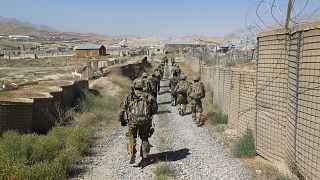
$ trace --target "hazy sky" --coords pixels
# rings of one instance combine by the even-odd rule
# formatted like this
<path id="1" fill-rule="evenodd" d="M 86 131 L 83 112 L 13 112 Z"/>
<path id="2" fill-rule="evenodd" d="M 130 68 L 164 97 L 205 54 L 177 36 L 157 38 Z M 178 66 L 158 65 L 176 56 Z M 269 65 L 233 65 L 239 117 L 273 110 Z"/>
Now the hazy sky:
<path id="1" fill-rule="evenodd" d="M 0 0 L 0 16 L 7 17 L 13 17 L 18 19 L 36 24 L 40 24 L 47 25 L 61 31 L 86 32 L 91 32 L 112 35 L 135 34 L 133 35 L 160 37 L 194 35 L 194 34 L 210 36 L 221 36 L 245 26 L 245 14 L 256 0 L 85 0 Z"/>

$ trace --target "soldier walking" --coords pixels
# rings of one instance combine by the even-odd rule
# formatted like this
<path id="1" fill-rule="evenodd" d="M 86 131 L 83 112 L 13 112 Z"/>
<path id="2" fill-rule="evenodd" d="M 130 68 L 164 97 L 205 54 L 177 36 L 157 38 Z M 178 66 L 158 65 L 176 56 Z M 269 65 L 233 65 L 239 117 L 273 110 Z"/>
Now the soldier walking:
<path id="1" fill-rule="evenodd" d="M 186 76 L 185 75 L 181 75 L 180 78 L 181 79 L 178 83 L 174 89 L 174 93 L 177 94 L 177 101 L 179 113 L 179 115 L 184 116 L 186 112 L 186 106 L 188 103 L 187 95 L 189 86 L 189 84 L 186 80 Z"/>
<path id="2" fill-rule="evenodd" d="M 157 93 L 160 88 L 159 85 L 160 87 L 160 83 L 158 79 L 155 74 L 156 73 L 152 73 L 152 74 L 149 78 L 150 83 L 151 81 L 152 89 L 152 94 L 154 97 L 156 101 L 157 99 Z"/>
<path id="3" fill-rule="evenodd" d="M 171 92 L 171 106 L 176 106 L 177 102 L 177 95 L 174 91 L 175 88 L 178 83 L 178 76 L 173 75 L 172 79 L 171 77 L 170 80 L 169 85 Z"/>
<path id="4" fill-rule="evenodd" d="M 143 91 L 143 83 L 142 79 L 137 79 L 134 83 L 134 90 L 127 96 L 125 100 L 122 104 L 119 113 L 119 120 L 122 126 L 128 126 L 128 134 L 127 132 L 128 140 L 128 151 L 130 158 L 130 164 L 135 163 L 136 153 L 137 152 L 136 147 L 136 138 L 139 136 L 142 141 L 140 149 L 140 155 L 142 159 L 139 165 L 143 167 L 147 166 L 148 163 L 146 159 L 150 151 L 151 144 L 150 146 L 148 139 L 153 134 L 154 130 L 152 126 L 152 116 L 156 113 L 158 108 L 155 100 L 153 96 Z M 125 119 L 125 113 L 127 113 L 127 119 Z"/>
<path id="5" fill-rule="evenodd" d="M 194 80 L 194 82 L 190 87 L 188 91 L 188 95 L 190 99 L 191 108 L 192 116 L 193 123 L 197 124 L 198 127 L 202 125 L 202 114 L 203 110 L 202 105 L 202 100 L 205 96 L 205 88 L 203 84 L 200 80 L 200 76 L 195 76 L 193 80 Z"/>

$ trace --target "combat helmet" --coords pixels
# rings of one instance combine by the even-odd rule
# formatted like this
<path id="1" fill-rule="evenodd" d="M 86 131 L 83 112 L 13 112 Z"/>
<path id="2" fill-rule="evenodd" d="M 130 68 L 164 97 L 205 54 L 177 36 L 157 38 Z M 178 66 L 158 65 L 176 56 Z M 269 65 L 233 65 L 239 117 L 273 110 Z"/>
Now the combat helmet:
<path id="1" fill-rule="evenodd" d="M 201 76 L 197 75 L 195 76 L 194 76 L 193 80 L 196 81 L 200 81 L 200 77 Z"/>
<path id="2" fill-rule="evenodd" d="M 143 78 L 147 78 L 148 74 L 147 76 L 147 73 L 144 72 L 142 75 Z"/>
<path id="3" fill-rule="evenodd" d="M 141 79 L 135 79 L 133 83 L 134 84 L 134 88 L 137 89 L 143 89 L 143 80 Z"/>

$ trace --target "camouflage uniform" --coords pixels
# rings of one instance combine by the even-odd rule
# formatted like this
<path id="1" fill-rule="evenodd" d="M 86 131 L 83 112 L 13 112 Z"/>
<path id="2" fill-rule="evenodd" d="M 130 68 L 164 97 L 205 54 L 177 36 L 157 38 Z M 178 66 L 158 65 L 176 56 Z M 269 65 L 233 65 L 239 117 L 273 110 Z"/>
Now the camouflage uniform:
<path id="1" fill-rule="evenodd" d="M 186 80 L 186 76 L 184 75 L 181 76 L 181 81 L 179 82 L 178 83 L 174 89 L 174 93 L 178 94 L 177 95 L 177 102 L 178 106 L 179 114 L 183 116 L 186 112 L 186 106 L 188 103 L 187 93 L 189 85 L 189 84 Z M 187 87 L 187 91 L 185 92 L 181 92 L 182 87 Z"/>
<path id="2" fill-rule="evenodd" d="M 177 102 L 177 95 L 174 91 L 175 88 L 178 83 L 178 78 L 177 76 L 173 76 L 170 80 L 169 86 L 171 90 L 171 102 L 172 104 L 170 105 L 175 106 Z"/>
<path id="3" fill-rule="evenodd" d="M 146 159 L 150 151 L 151 144 L 150 146 L 148 139 L 152 135 L 153 131 L 152 124 L 152 115 L 156 113 L 158 108 L 155 100 L 152 95 L 149 94 L 142 91 L 143 87 L 143 83 L 141 79 L 136 81 L 136 83 L 134 86 L 135 90 L 129 94 L 121 105 L 119 113 L 119 120 L 122 126 L 126 126 L 128 123 L 128 134 L 127 132 L 128 140 L 128 152 L 130 156 L 130 164 L 135 163 L 136 151 L 137 153 L 136 146 L 136 138 L 139 136 L 142 141 L 140 151 L 140 155 L 142 158 L 140 165 L 146 167 L 147 163 Z M 148 102 L 149 106 L 148 106 L 150 114 L 146 117 L 143 124 L 137 124 L 135 118 L 132 113 L 134 99 L 144 97 Z M 124 118 L 125 111 L 127 114 L 127 119 Z"/>
<path id="4" fill-rule="evenodd" d="M 158 79 L 154 73 L 153 73 L 151 77 L 149 77 L 149 81 L 151 82 L 152 88 L 152 94 L 154 97 L 156 101 L 157 99 L 157 93 L 159 89 L 160 84 L 158 80 Z"/>
<path id="5" fill-rule="evenodd" d="M 200 80 L 200 77 L 198 76 L 197 75 L 194 79 L 194 84 L 191 85 L 188 91 L 188 95 L 190 99 L 191 108 L 192 116 L 193 123 L 196 123 L 199 127 L 202 122 L 202 113 L 203 111 L 201 98 L 202 100 L 205 96 L 205 88 L 203 84 Z M 197 88 L 200 89 L 200 94 L 199 94 L 195 92 Z"/>
<path id="6" fill-rule="evenodd" d="M 176 68 L 174 73 L 179 77 L 182 73 L 182 71 L 179 67 L 179 65 L 176 65 Z"/>
<path id="7" fill-rule="evenodd" d="M 175 58 L 173 57 L 171 57 L 171 65 L 173 66 L 175 63 Z"/>

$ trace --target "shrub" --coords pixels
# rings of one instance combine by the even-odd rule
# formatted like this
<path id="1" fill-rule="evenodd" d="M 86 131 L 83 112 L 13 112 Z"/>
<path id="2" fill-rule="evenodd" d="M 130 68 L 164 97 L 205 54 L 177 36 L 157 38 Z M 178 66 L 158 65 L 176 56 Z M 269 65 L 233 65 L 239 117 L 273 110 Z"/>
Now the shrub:
<path id="1" fill-rule="evenodd" d="M 253 136 L 252 130 L 248 129 L 244 132 L 244 133 L 238 140 L 235 145 L 233 151 L 235 156 L 238 157 L 242 158 L 247 157 L 251 157 L 255 156 L 256 153 L 255 148 L 255 140 Z"/>
<path id="2" fill-rule="evenodd" d="M 211 111 L 209 111 L 207 115 L 209 120 L 211 124 L 215 125 L 220 124 L 226 124 L 228 123 L 228 119 L 227 115 L 225 115 L 220 111 L 217 112 L 213 110 Z"/>
<path id="3" fill-rule="evenodd" d="M 66 179 L 66 173 L 72 169 L 74 165 L 81 157 L 83 155 L 89 152 L 89 148 L 94 138 L 94 130 L 87 127 L 76 127 L 55 127 L 50 130 L 47 135 L 27 134 L 22 134 L 12 131 L 6 131 L 0 139 L 0 179 Z"/>
<path id="4" fill-rule="evenodd" d="M 162 163 L 158 164 L 158 165 L 154 171 L 155 175 L 156 175 L 155 178 L 157 180 L 165 180 L 170 178 L 168 177 L 171 177 L 175 175 L 175 172 L 173 168 L 169 164 L 165 163 Z"/>
<path id="5" fill-rule="evenodd" d="M 80 104 L 80 110 L 83 112 L 91 113 L 94 114 L 95 118 L 100 121 L 109 120 L 114 119 L 117 115 L 117 113 L 116 113 L 119 107 L 119 103 L 116 98 L 109 96 L 96 96 L 92 94 L 88 93 L 86 93 L 85 97 L 86 97 Z"/>

